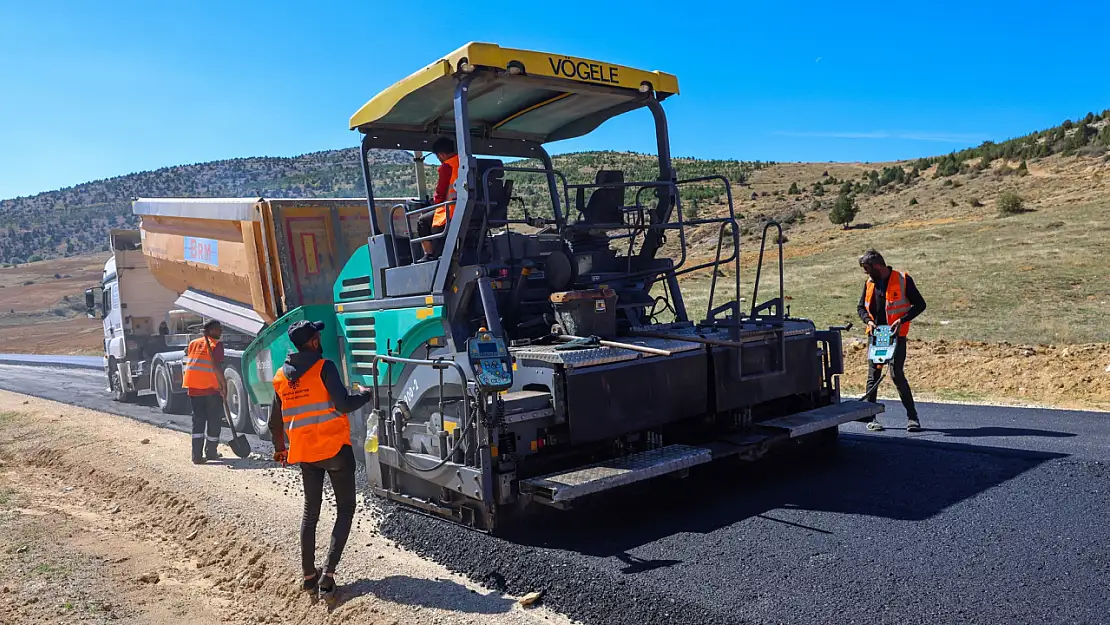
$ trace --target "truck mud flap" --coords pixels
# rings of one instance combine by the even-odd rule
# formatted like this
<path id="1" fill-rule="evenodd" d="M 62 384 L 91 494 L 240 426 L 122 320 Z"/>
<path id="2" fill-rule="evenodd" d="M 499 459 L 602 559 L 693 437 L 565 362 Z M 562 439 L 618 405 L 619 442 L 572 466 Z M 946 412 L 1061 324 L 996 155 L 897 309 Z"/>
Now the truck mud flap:
<path id="1" fill-rule="evenodd" d="M 522 492 L 533 494 L 538 502 L 558 505 L 585 496 L 675 472 L 712 461 L 712 452 L 706 448 L 676 444 L 586 466 L 568 471 L 522 480 L 519 485 Z"/>
<path id="2" fill-rule="evenodd" d="M 790 438 L 794 438 L 807 435 L 845 423 L 865 419 L 881 413 L 885 410 L 884 405 L 854 400 L 831 404 L 820 408 L 760 422 L 756 425 L 767 428 L 773 428 L 786 431 Z"/>

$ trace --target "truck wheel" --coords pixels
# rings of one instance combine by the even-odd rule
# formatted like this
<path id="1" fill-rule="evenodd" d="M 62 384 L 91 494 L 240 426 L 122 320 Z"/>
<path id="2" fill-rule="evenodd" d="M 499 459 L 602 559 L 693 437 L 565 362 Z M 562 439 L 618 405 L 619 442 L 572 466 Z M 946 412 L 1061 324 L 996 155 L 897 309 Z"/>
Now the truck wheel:
<path id="1" fill-rule="evenodd" d="M 116 361 L 113 360 L 109 362 L 109 380 L 112 396 L 115 401 L 121 403 L 133 403 L 137 397 L 137 392 L 133 391 L 127 392 L 124 388 L 121 377 L 118 370 Z"/>
<path id="2" fill-rule="evenodd" d="M 187 401 L 187 395 L 173 393 L 173 384 L 168 367 L 165 363 L 159 362 L 155 369 L 154 376 L 154 386 L 156 401 L 161 411 L 166 414 L 180 414 L 185 412 L 185 405 Z"/>
<path id="3" fill-rule="evenodd" d="M 269 431 L 269 406 L 259 406 L 252 403 L 250 406 L 250 417 L 254 431 L 262 440 L 269 441 L 273 438 Z"/>
<path id="4" fill-rule="evenodd" d="M 230 416 L 237 433 L 249 433 L 254 429 L 250 413 L 250 403 L 244 383 L 238 371 L 233 367 L 227 367 L 224 371 L 227 387 L 227 402 Z"/>

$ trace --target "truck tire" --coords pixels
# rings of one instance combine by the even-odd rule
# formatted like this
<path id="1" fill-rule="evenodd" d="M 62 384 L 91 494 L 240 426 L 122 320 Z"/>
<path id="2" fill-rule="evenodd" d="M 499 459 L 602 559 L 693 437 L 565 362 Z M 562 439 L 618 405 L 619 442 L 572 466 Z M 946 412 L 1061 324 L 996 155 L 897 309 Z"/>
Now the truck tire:
<path id="1" fill-rule="evenodd" d="M 227 387 L 227 404 L 230 417 L 237 433 L 249 433 L 255 430 L 251 415 L 251 406 L 247 390 L 240 374 L 235 368 L 228 366 L 224 371 Z"/>
<path id="2" fill-rule="evenodd" d="M 259 406 L 252 403 L 250 406 L 250 415 L 254 431 L 261 440 L 268 441 L 272 439 L 269 429 L 269 406 Z"/>
<path id="3" fill-rule="evenodd" d="M 188 399 L 186 394 L 173 393 L 173 382 L 167 365 L 163 362 L 158 362 L 155 368 L 153 376 L 153 384 L 156 401 L 161 411 L 166 414 L 182 414 L 187 411 L 186 406 Z"/>
<path id="4" fill-rule="evenodd" d="M 124 390 L 122 382 L 117 366 L 117 362 L 114 359 L 109 361 L 109 385 L 114 401 L 121 403 L 133 403 L 137 398 L 137 392 L 133 391 L 128 392 Z"/>

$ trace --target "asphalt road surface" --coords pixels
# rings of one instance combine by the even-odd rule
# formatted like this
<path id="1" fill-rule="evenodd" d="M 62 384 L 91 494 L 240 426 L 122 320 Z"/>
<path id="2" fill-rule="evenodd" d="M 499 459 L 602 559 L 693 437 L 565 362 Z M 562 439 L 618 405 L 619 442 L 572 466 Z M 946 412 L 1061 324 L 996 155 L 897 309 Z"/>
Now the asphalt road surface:
<path id="1" fill-rule="evenodd" d="M 107 381 L 103 370 L 89 368 L 79 361 L 59 361 L 60 366 L 0 364 L 0 389 L 24 394 L 117 415 L 129 417 L 150 424 L 187 433 L 191 432 L 191 414 L 164 414 L 158 407 L 152 394 L 141 395 L 135 403 L 120 403 L 113 400 L 107 392 Z M 254 449 L 262 453 L 272 453 L 272 447 L 249 432 L 244 432 Z M 230 431 L 225 427 L 221 437 L 224 442 L 230 439 Z M 16 362 L 13 358 L 8 360 L 0 359 L 0 363 Z M 72 358 L 52 356 L 44 358 Z"/>
<path id="2" fill-rule="evenodd" d="M 843 426 L 839 458 L 825 465 L 794 458 L 742 468 L 728 466 L 610 496 L 585 508 L 547 514 L 502 540 L 402 510 L 388 516 L 382 531 L 403 546 L 514 595 L 542 589 L 547 605 L 589 624 L 904 623 L 1110 623 L 1110 414 L 990 407 L 924 404 L 920 409 L 924 432 L 909 434 L 899 429 L 870 434 L 858 423 Z M 121 414 L 176 429 L 186 429 L 188 417 L 164 416 L 151 406 L 119 406 L 104 396 L 102 373 L 87 371 L 0 366 L 0 388 Z M 900 406 L 888 403 L 883 422 L 901 428 L 905 418 Z"/>
<path id="3" fill-rule="evenodd" d="M 71 367 L 102 370 L 104 366 L 102 356 L 75 356 L 53 355 L 11 354 L 0 353 L 0 364 L 33 365 L 52 365 L 64 367 Z"/>

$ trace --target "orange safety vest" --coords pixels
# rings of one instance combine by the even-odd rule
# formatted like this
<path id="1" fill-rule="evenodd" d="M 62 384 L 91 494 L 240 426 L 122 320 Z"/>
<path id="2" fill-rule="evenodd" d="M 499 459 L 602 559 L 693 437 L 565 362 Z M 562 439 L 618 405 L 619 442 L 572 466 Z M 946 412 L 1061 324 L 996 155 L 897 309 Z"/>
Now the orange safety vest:
<path id="1" fill-rule="evenodd" d="M 216 373 L 216 365 L 214 361 L 207 337 L 203 337 L 191 341 L 187 348 L 183 368 L 183 388 L 198 390 L 221 388 Z"/>
<path id="2" fill-rule="evenodd" d="M 909 312 L 911 305 L 906 295 L 906 287 L 908 274 L 892 270 L 887 282 L 885 294 L 887 323 L 892 324 L 903 317 Z M 875 321 L 870 309 L 875 289 L 875 283 L 869 278 L 866 286 L 865 303 L 869 316 Z M 905 322 L 899 329 L 899 336 L 904 337 L 908 335 L 911 323 Z"/>
<path id="3" fill-rule="evenodd" d="M 289 440 L 288 463 L 315 462 L 334 457 L 344 445 L 351 445 L 348 416 L 337 411 L 320 376 L 325 360 L 321 359 L 293 383 L 289 381 L 282 370 L 278 371 L 273 380 L 275 390 L 281 401 L 281 411 L 285 430 Z"/>
<path id="4" fill-rule="evenodd" d="M 445 226 L 449 217 L 453 216 L 453 212 L 455 205 L 453 201 L 437 208 L 434 212 L 432 223 L 432 227 L 438 228 Z M 451 167 L 451 174 L 449 180 L 449 188 L 447 194 L 448 199 L 453 199 L 457 197 L 455 186 L 458 174 L 459 164 L 459 159 L 457 154 L 443 162 Z"/>

